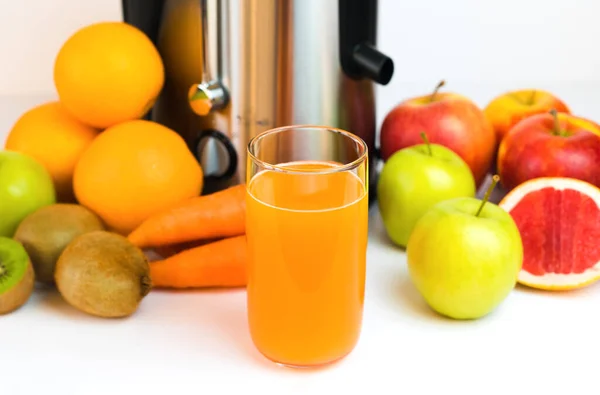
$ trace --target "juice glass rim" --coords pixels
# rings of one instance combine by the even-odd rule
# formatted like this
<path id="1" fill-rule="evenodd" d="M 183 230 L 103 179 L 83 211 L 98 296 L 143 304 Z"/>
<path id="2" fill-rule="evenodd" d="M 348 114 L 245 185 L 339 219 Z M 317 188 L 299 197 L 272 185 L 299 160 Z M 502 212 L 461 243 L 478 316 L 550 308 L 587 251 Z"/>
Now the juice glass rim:
<path id="1" fill-rule="evenodd" d="M 311 174 L 315 175 L 324 174 L 329 174 L 352 170 L 356 168 L 366 161 L 368 156 L 368 147 L 364 140 L 358 136 L 345 130 L 338 128 L 321 125 L 302 124 L 291 125 L 274 128 L 264 131 L 251 138 L 247 146 L 247 153 L 251 160 L 268 170 L 276 171 L 284 173 L 301 174 Z M 338 133 L 354 141 L 360 148 L 361 152 L 357 159 L 339 166 L 320 170 L 309 170 L 292 169 L 288 167 L 266 162 L 256 156 L 253 152 L 253 147 L 257 145 L 262 139 L 270 135 L 295 129 L 314 129 L 331 132 Z"/>

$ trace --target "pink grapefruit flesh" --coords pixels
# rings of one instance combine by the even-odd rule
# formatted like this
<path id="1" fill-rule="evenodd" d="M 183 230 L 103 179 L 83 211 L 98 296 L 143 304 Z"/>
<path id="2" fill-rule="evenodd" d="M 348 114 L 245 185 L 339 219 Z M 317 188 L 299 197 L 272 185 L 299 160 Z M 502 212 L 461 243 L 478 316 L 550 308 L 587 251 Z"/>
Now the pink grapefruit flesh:
<path id="1" fill-rule="evenodd" d="M 498 205 L 504 209 L 513 217 L 521 234 L 524 252 L 522 269 L 518 278 L 519 283 L 535 288 L 550 290 L 564 290 L 583 287 L 600 279 L 600 189 L 586 182 L 569 178 L 553 177 L 533 179 L 522 184 L 509 193 Z"/>

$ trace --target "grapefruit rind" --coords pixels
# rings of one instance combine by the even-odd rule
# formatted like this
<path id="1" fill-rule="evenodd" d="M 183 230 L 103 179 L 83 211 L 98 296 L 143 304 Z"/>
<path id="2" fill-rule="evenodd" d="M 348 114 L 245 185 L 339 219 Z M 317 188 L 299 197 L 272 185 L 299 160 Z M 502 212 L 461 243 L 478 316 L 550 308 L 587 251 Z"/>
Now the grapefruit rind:
<path id="1" fill-rule="evenodd" d="M 502 199 L 498 205 L 509 213 L 520 201 L 523 197 L 532 192 L 550 187 L 556 190 L 562 190 L 569 189 L 577 191 L 591 198 L 600 211 L 600 188 L 590 183 L 578 179 L 563 177 L 541 177 L 526 181 L 512 190 Z M 564 274 L 550 273 L 546 273 L 542 275 L 534 275 L 523 269 L 519 272 L 517 280 L 519 284 L 538 289 L 554 291 L 569 290 L 580 288 L 591 285 L 600 279 L 600 262 L 597 263 L 581 273 Z"/>
<path id="2" fill-rule="evenodd" d="M 548 273 L 541 276 L 533 275 L 525 270 L 519 272 L 517 280 L 519 284 L 538 289 L 553 291 L 559 291 L 576 289 L 585 287 L 594 283 L 600 279 L 600 274 L 598 264 L 582 273 L 565 275 L 565 274 Z"/>

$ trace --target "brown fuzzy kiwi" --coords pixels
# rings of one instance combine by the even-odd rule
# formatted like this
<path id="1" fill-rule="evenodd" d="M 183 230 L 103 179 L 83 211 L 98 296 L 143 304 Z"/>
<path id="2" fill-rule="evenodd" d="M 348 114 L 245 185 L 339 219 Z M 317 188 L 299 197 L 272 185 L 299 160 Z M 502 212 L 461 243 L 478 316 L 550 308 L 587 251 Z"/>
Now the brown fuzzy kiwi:
<path id="1" fill-rule="evenodd" d="M 152 287 L 149 264 L 147 259 L 142 250 L 132 244 L 124 236 L 108 231 L 92 231 L 76 237 L 64 250 L 58 260 L 55 272 L 55 282 L 60 294 L 72 306 L 91 315 L 109 318 L 125 317 L 134 313 L 143 299 L 150 291 Z"/>
<path id="2" fill-rule="evenodd" d="M 23 244 L 31 260 L 37 281 L 50 284 L 54 282 L 54 273 L 56 262 L 64 249 L 76 236 L 92 231 L 106 229 L 98 216 L 83 206 L 75 204 L 58 203 L 41 208 L 26 217 L 19 225 L 15 233 L 14 238 Z"/>
<path id="3" fill-rule="evenodd" d="M 5 237 L 0 237 L 0 315 L 12 312 L 23 306 L 29 299 L 33 292 L 34 286 L 34 272 L 28 256 L 22 244 L 15 240 Z"/>

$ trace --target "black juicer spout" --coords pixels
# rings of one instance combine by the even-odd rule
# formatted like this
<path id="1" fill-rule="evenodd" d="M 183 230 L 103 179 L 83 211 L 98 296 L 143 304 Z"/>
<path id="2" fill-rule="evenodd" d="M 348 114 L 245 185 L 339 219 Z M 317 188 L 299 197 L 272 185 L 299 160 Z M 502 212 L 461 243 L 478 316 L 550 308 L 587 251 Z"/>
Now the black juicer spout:
<path id="1" fill-rule="evenodd" d="M 357 79 L 368 78 L 382 85 L 388 84 L 394 74 L 394 65 L 393 60 L 375 48 L 377 31 L 377 0 L 339 0 L 340 53 L 341 66 L 345 73 L 351 78 Z"/>

